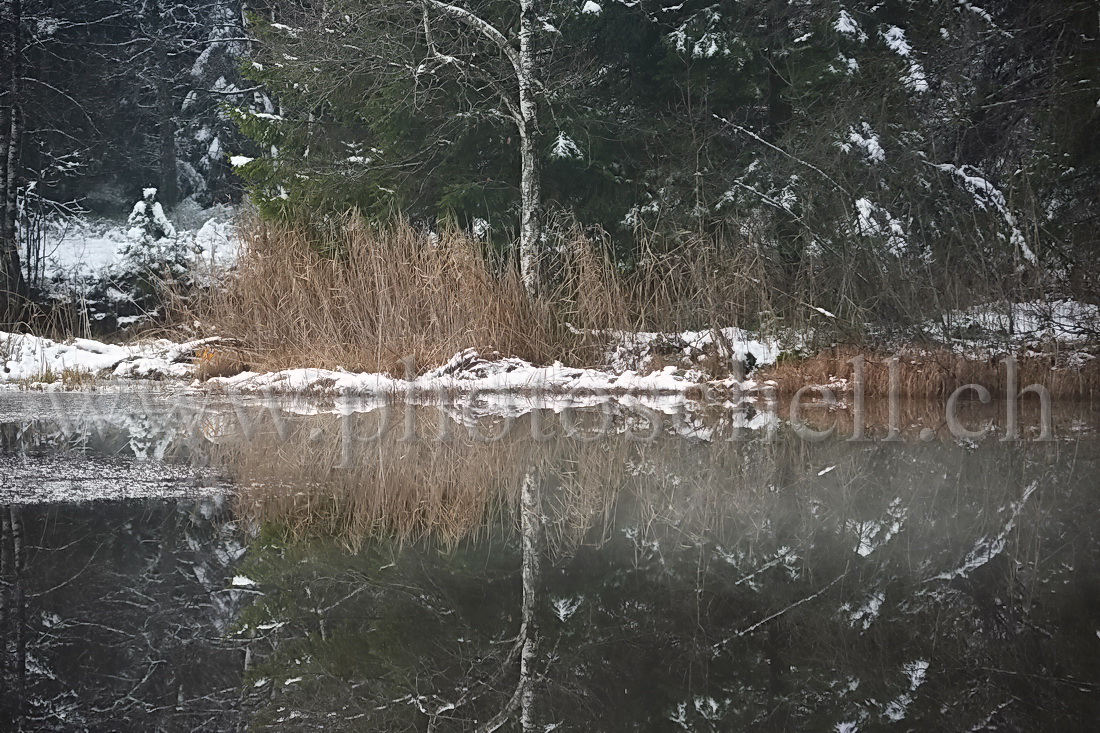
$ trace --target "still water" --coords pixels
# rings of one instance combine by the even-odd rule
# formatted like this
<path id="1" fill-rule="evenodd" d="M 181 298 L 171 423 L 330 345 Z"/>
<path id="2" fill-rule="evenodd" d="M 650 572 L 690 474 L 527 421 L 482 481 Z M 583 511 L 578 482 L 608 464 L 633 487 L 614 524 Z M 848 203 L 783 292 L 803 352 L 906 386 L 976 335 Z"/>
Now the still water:
<path id="1" fill-rule="evenodd" d="M 860 441 L 845 410 L 815 415 L 833 434 L 809 440 L 767 409 L 661 403 L 533 405 L 505 401 L 450 408 L 127 394 L 2 394 L 0 401 L 0 730 L 121 731 L 326 730 L 409 731 L 1092 730 L 1100 710 L 1100 413 L 1088 405 L 1054 405 L 1054 441 L 1037 441 L 1036 415 L 1022 413 L 1023 441 L 1003 441 L 1003 418 L 993 406 L 966 408 L 967 424 L 989 428 L 986 438 L 958 440 L 946 428 L 938 404 L 903 405 L 894 440 L 879 411 L 869 410 Z"/>

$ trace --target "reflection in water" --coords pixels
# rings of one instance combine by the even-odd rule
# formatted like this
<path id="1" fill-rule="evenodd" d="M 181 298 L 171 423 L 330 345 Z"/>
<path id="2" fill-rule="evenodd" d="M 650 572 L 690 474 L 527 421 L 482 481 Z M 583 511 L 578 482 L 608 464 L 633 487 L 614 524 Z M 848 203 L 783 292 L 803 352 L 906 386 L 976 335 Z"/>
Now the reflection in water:
<path id="1" fill-rule="evenodd" d="M 239 514 L 268 528 L 253 546 L 243 571 L 267 593 L 242 618 L 239 634 L 252 640 L 249 711 L 260 721 L 278 727 L 466 730 L 735 730 L 744 728 L 869 730 L 898 721 L 917 729 L 1032 729 L 1083 726 L 1100 710 L 1100 575 L 1093 521 L 1098 447 L 1094 434 L 1052 443 L 980 443 L 904 439 L 896 443 L 801 440 L 787 429 L 757 440 L 735 434 L 747 416 L 700 415 L 692 431 L 671 420 L 654 441 L 629 440 L 630 414 L 604 432 L 598 410 L 561 418 L 546 413 L 521 414 L 505 432 L 500 417 L 477 421 L 474 435 L 504 435 L 488 442 L 454 429 L 446 441 L 404 439 L 432 435 L 441 413 L 424 409 L 382 431 L 382 438 L 350 444 L 347 436 L 375 438 L 379 426 L 370 412 L 338 426 L 329 416 L 303 416 L 249 440 L 221 444 L 240 483 Z"/>
<path id="2" fill-rule="evenodd" d="M 227 627 L 238 614 L 242 593 L 227 591 L 229 569 L 245 549 L 225 524 L 225 509 L 216 500 L 142 501 L 13 505 L 3 506 L 0 638 L 3 642 L 0 730 L 190 730 L 223 731 L 237 719 L 242 652 L 226 635 Z"/>
<path id="3" fill-rule="evenodd" d="M 40 551 L 19 566 L 15 532 L 5 525 L 5 578 L 20 577 L 28 599 L 72 576 L 96 580 L 106 602 L 71 583 L 23 603 L 24 621 L 4 616 L 6 676 L 21 628 L 38 652 L 24 654 L 26 700 L 45 699 L 56 721 L 68 705 L 89 720 L 112 721 L 102 701 L 151 670 L 158 676 L 131 719 L 172 730 L 228 724 L 226 718 L 171 718 L 166 701 L 175 689 L 181 711 L 204 689 L 218 715 L 239 715 L 238 725 L 281 730 L 868 730 L 884 728 L 963 730 L 1085 729 L 1100 711 L 1100 566 L 1095 485 L 1100 451 L 1095 413 L 1058 406 L 1055 442 L 956 442 L 941 428 L 933 406 L 908 406 L 897 442 L 850 441 L 844 412 L 817 415 L 823 426 L 838 418 L 838 435 L 815 443 L 801 439 L 767 412 L 720 407 L 686 413 L 671 405 L 537 409 L 381 409 L 356 403 L 284 405 L 208 401 L 140 411 L 149 428 L 136 427 L 135 407 L 83 420 L 3 418 L 4 460 L 25 468 L 46 453 L 92 455 L 108 444 L 129 459 L 149 456 L 221 467 L 236 485 L 232 513 L 247 528 L 248 551 L 238 565 L 231 526 L 218 511 L 187 515 L 214 499 L 59 507 L 12 504 L 5 511 L 39 516 L 33 537 L 56 517 L 52 536 L 89 534 L 64 562 Z M 85 679 L 48 695 L 63 644 L 100 663 Z M 116 655 L 52 619 L 56 617 L 126 630 Z M 150 628 L 206 629 L 172 643 L 125 616 L 106 624 L 115 600 L 132 603 Z M 114 542 L 140 557 L 105 574 L 78 566 Z M 156 661 L 148 649 L 185 649 L 213 673 L 199 680 L 176 655 Z M 142 516 L 173 517 L 159 537 L 141 535 Z M 97 444 L 80 425 L 110 425 Z M 974 409 L 967 424 L 984 424 L 995 416 Z M 161 591 L 182 578 L 189 590 Z"/>

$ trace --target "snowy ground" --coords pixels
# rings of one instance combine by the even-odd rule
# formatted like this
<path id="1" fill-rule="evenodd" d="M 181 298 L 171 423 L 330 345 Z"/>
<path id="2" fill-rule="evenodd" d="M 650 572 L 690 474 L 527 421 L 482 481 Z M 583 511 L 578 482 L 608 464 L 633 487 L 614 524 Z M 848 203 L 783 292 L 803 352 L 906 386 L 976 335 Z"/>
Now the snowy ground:
<path id="1" fill-rule="evenodd" d="M 676 334 L 645 332 L 603 332 L 609 343 L 605 361 L 610 369 L 617 372 L 633 369 L 645 372 L 654 371 L 655 367 L 665 368 L 670 363 L 690 370 L 706 366 L 711 373 L 725 371 L 748 374 L 754 367 L 775 364 L 781 350 L 777 339 L 764 337 L 736 327 L 699 331 L 687 331 Z"/>
<path id="2" fill-rule="evenodd" d="M 123 221 L 91 218 L 75 218 L 67 221 L 55 221 L 48 225 L 44 237 L 44 269 L 46 277 L 59 277 L 72 281 L 109 274 L 124 264 L 123 249 L 134 241 L 128 224 Z M 185 247 L 194 253 L 196 265 L 202 268 L 208 266 L 228 267 L 235 260 L 238 247 L 232 222 L 233 210 L 219 207 L 186 217 L 193 227 L 177 226 L 177 232 Z"/>
<path id="3" fill-rule="evenodd" d="M 161 339 L 122 346 L 86 339 L 72 339 L 64 343 L 34 336 L 0 332 L 0 383 L 16 383 L 37 389 L 63 389 L 77 382 L 72 376 L 82 374 L 103 378 L 140 379 L 166 379 L 213 391 L 240 394 L 279 395 L 311 395 L 331 397 L 401 397 L 443 401 L 457 396 L 518 394 L 529 395 L 700 395 L 707 389 L 723 394 L 758 391 L 764 386 L 750 380 L 710 379 L 702 372 L 670 365 L 649 373 L 565 367 L 560 363 L 539 367 L 517 358 L 484 358 L 472 349 L 456 355 L 445 364 L 411 380 L 386 374 L 303 368 L 269 373 L 244 372 L 232 377 L 212 378 L 203 385 L 195 379 L 195 355 L 204 347 L 217 349 L 217 337 L 179 343 Z"/>
<path id="4" fill-rule="evenodd" d="M 234 376 L 213 378 L 204 383 L 195 381 L 197 353 L 205 347 L 217 351 L 219 339 L 213 338 L 177 343 L 161 339 L 119 346 L 85 338 L 59 342 L 39 337 L 0 332 L 0 381 L 45 389 L 64 389 L 82 383 L 72 375 L 87 374 L 101 378 L 170 380 L 176 384 L 209 391 L 235 394 L 383 398 L 399 397 L 418 401 L 445 402 L 458 398 L 491 401 L 510 396 L 559 398 L 655 395 L 702 397 L 707 394 L 725 398 L 762 392 L 770 385 L 745 378 L 754 368 L 774 363 L 780 352 L 778 342 L 735 328 L 672 334 L 643 333 L 608 333 L 606 365 L 601 369 L 568 367 L 560 363 L 540 367 L 513 357 L 486 357 L 471 349 L 458 353 L 446 363 L 412 379 L 381 373 L 354 373 L 342 370 L 303 368 L 267 373 L 244 372 Z M 979 344 L 995 330 L 1010 328 L 1022 349 L 1034 342 L 1071 351 L 1095 345 L 1100 323 L 1100 310 L 1091 305 L 1061 301 L 1050 304 L 1025 303 L 1014 306 L 1011 317 L 990 306 L 949 315 L 949 320 L 969 338 L 959 344 Z M 714 374 L 730 375 L 715 380 Z"/>
<path id="5" fill-rule="evenodd" d="M 453 395 L 521 393 L 585 395 L 597 393 L 627 395 L 697 393 L 704 389 L 749 392 L 758 390 L 762 386 L 751 380 L 741 381 L 731 378 L 711 381 L 704 373 L 672 366 L 645 375 L 632 370 L 617 371 L 566 367 L 560 363 L 539 367 L 517 358 L 485 359 L 476 350 L 470 349 L 454 356 L 445 364 L 414 379 L 404 379 L 386 374 L 366 373 L 304 368 L 268 373 L 245 372 L 235 376 L 209 379 L 207 386 L 229 392 L 251 394 L 313 394 L 325 396 L 409 395 L 426 396 L 436 395 L 442 400 Z"/>
<path id="6" fill-rule="evenodd" d="M 31 335 L 0 332 L 0 383 L 17 383 L 44 388 L 62 388 L 68 377 L 77 375 L 108 376 L 131 379 L 190 379 L 194 372 L 192 358 L 196 350 L 218 339 L 207 339 L 178 343 L 162 339 L 121 346 L 88 339 L 77 338 L 62 342 Z"/>
<path id="7" fill-rule="evenodd" d="M 1100 339 L 1100 306 L 1069 300 L 1059 299 L 1009 304 L 1005 303 L 988 304 L 946 313 L 940 321 L 930 322 L 924 326 L 928 332 L 948 342 L 966 346 L 980 346 L 992 343 L 1010 343 L 1023 346 L 1038 345 L 1069 347 Z"/>
<path id="8" fill-rule="evenodd" d="M 129 221 L 76 216 L 48 222 L 42 230 L 38 260 L 28 262 L 32 285 L 45 291 L 56 304 L 80 313 L 85 320 L 86 333 L 108 333 L 140 323 L 158 314 L 159 300 L 149 287 L 150 278 L 169 277 L 183 284 L 205 287 L 218 283 L 225 271 L 236 260 L 238 245 L 234 228 L 235 211 L 228 207 L 201 208 L 193 204 L 180 206 L 175 213 L 176 222 L 166 220 L 158 204 L 154 204 L 154 211 L 158 216 L 144 227 L 138 215 L 145 202 L 139 202 Z M 145 230 L 155 224 L 158 237 L 150 237 Z"/>

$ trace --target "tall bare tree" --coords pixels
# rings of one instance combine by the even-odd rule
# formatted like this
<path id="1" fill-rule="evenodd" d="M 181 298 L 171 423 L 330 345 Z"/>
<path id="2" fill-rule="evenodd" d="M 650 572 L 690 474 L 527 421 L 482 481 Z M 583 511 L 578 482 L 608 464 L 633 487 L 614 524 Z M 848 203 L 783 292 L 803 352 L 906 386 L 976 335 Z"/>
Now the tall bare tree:
<path id="1" fill-rule="evenodd" d="M 26 289 L 20 264 L 17 222 L 18 210 L 19 179 L 24 124 L 21 100 L 23 69 L 23 9 L 21 0 L 7 0 L 0 8 L 0 323 L 9 324 L 19 321 L 26 295 Z"/>
<path id="2" fill-rule="evenodd" d="M 500 140 L 519 161 L 519 230 L 517 256 L 524 284 L 532 297 L 543 297 L 551 288 L 553 274 L 543 227 L 543 192 L 540 157 L 547 103 L 547 72 L 559 56 L 555 45 L 558 33 L 549 20 L 576 14 L 573 6 L 548 0 L 508 0 L 500 4 L 478 0 L 337 0 L 323 5 L 294 3 L 269 7 L 266 25 L 255 29 L 260 37 L 256 60 L 263 69 L 256 78 L 271 85 L 283 105 L 283 115 L 260 121 L 276 129 L 252 136 L 260 140 L 275 139 L 291 130 L 301 144 L 296 152 L 292 143 L 278 148 L 283 168 L 279 183 L 293 188 L 298 174 L 323 176 L 352 159 L 425 180 L 423 187 L 434 185 L 442 155 L 463 125 L 498 124 L 509 130 Z M 403 135 L 412 126 L 423 125 L 425 138 L 414 150 L 398 153 L 391 148 L 348 157 L 370 134 L 335 142 L 335 126 L 380 126 L 401 125 Z M 294 172 L 286 165 L 297 154 Z M 275 197 L 285 193 L 271 185 Z M 486 148 L 495 144 L 485 137 Z"/>

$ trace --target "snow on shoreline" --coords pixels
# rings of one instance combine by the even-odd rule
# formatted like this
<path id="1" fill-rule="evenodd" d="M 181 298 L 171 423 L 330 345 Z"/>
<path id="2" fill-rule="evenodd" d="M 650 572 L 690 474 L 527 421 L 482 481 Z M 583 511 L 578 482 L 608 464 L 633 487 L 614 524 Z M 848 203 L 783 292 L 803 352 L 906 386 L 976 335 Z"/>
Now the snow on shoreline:
<path id="1" fill-rule="evenodd" d="M 595 369 L 566 367 L 559 362 L 540 368 L 518 358 L 485 359 L 473 348 L 456 355 L 444 365 L 412 379 L 403 379 L 380 373 L 355 373 L 344 371 L 307 368 L 292 369 L 269 373 L 244 372 L 232 377 L 211 378 L 206 384 L 214 389 L 238 394 L 303 394 L 346 397 L 380 395 L 429 397 L 435 395 L 443 399 L 453 395 L 516 393 L 551 394 L 555 393 L 624 395 L 639 394 L 658 394 L 671 395 L 701 392 L 706 389 L 748 392 L 757 391 L 762 386 L 751 380 L 740 382 L 734 379 L 710 380 L 703 373 L 669 366 L 657 372 L 642 374 L 629 370 L 619 373 Z"/>
<path id="2" fill-rule="evenodd" d="M 67 372 L 98 376 L 108 372 L 113 377 L 134 379 L 191 378 L 195 369 L 189 359 L 200 347 L 220 340 L 214 337 L 181 343 L 161 339 L 125 346 L 105 343 L 90 339 L 76 338 L 63 342 L 27 334 L 0 332 L 0 382 L 53 383 L 61 379 Z"/>
<path id="3" fill-rule="evenodd" d="M 82 338 L 61 342 L 35 336 L 0 332 L 0 383 L 17 383 L 50 389 L 62 389 L 66 372 L 129 380 L 166 379 L 197 390 L 223 394 L 387 398 L 438 402 L 480 395 L 547 396 L 589 396 L 665 395 L 698 398 L 712 394 L 722 397 L 748 395 L 764 391 L 775 383 L 707 376 L 709 371 L 740 373 L 777 361 L 780 351 L 779 343 L 735 327 L 677 334 L 606 332 L 605 368 L 568 367 L 559 362 L 540 367 L 515 357 L 484 356 L 472 348 L 459 353 L 442 365 L 416 377 L 404 378 L 385 373 L 355 373 L 340 369 L 300 368 L 265 373 L 249 372 L 197 382 L 194 356 L 202 347 L 222 341 L 216 337 L 177 343 L 163 339 L 122 346 Z M 1014 304 L 1011 314 L 1000 315 L 995 307 L 984 306 L 945 315 L 945 322 L 954 333 L 955 346 L 982 343 L 995 336 L 991 331 L 1010 331 L 1018 345 L 1028 345 L 1037 338 L 1067 347 L 1091 341 L 1100 330 L 1100 310 L 1097 306 L 1067 301 Z"/>
<path id="4" fill-rule="evenodd" d="M 296 395 L 338 397 L 398 397 L 432 401 L 479 394 L 554 395 L 702 395 L 711 390 L 724 395 L 755 392 L 764 387 L 751 380 L 711 380 L 703 372 L 671 365 L 649 373 L 566 367 L 559 362 L 540 368 L 518 358 L 483 358 L 474 348 L 463 351 L 441 366 L 411 380 L 382 373 L 354 373 L 341 370 L 302 368 L 265 373 L 243 372 L 235 376 L 210 378 L 206 383 L 195 381 L 194 356 L 202 347 L 220 342 L 216 337 L 178 343 L 162 339 L 125 346 L 78 338 L 63 342 L 29 335 L 0 332 L 0 383 L 15 383 L 47 389 L 63 388 L 64 376 L 71 373 L 119 379 L 168 379 L 210 392 L 249 395 Z"/>
<path id="5" fill-rule="evenodd" d="M 748 373 L 754 366 L 775 363 L 780 351 L 778 342 L 762 340 L 748 332 L 734 327 L 676 334 L 617 332 L 601 333 L 609 340 L 605 369 L 569 367 L 559 362 L 540 367 L 514 357 L 485 358 L 474 348 L 458 353 L 441 366 L 409 380 L 382 373 L 362 373 L 310 368 L 290 369 L 272 373 L 245 372 L 235 376 L 209 379 L 208 387 L 233 393 L 254 394 L 307 394 L 344 397 L 388 395 L 443 401 L 454 395 L 494 394 L 555 395 L 701 395 L 713 391 L 724 395 L 756 392 L 772 384 L 732 378 L 714 379 L 698 368 L 705 359 L 719 359 L 729 368 L 739 367 Z"/>

